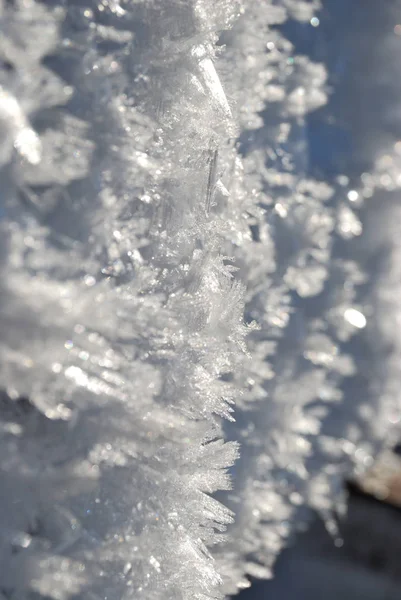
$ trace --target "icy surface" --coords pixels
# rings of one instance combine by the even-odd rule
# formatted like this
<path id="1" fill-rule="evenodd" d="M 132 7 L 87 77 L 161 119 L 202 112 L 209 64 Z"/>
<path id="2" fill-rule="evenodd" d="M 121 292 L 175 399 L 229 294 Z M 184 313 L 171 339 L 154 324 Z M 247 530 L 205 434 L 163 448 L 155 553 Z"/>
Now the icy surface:
<path id="1" fill-rule="evenodd" d="M 314 178 L 309 174 L 305 118 L 327 102 L 326 68 L 295 50 L 281 26 L 290 19 L 318 28 L 318 1 L 142 0 L 62 1 L 0 0 L 0 185 L 1 189 L 0 434 L 1 504 L 0 529 L 0 595 L 15 600 L 204 600 L 221 597 L 248 585 L 247 576 L 269 577 L 275 558 L 309 506 L 319 509 L 335 535 L 331 509 L 340 498 L 342 474 L 368 467 L 391 422 L 397 423 L 399 340 L 392 323 L 399 321 L 400 244 L 395 220 L 400 211 L 395 198 L 377 222 L 382 226 L 364 242 L 374 256 L 384 237 L 390 242 L 379 278 L 366 286 L 368 269 L 354 240 L 363 240 L 363 199 L 400 186 L 400 150 L 395 141 L 384 138 L 369 155 L 371 167 L 355 186 L 341 172 L 335 181 Z M 371 348 L 395 348 L 390 360 L 375 359 L 370 381 L 376 392 L 360 399 L 354 412 L 343 392 L 344 381 L 358 372 L 349 341 L 369 328 Z M 323 429 L 333 410 L 342 415 L 336 432 Z"/>

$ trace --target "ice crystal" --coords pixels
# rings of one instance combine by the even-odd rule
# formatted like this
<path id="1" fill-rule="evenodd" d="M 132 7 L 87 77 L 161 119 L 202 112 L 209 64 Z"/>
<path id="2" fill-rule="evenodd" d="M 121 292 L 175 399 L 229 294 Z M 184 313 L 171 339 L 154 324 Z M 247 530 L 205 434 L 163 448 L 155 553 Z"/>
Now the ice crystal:
<path id="1" fill-rule="evenodd" d="M 110 3 L 46 7 L 38 2 L 21 2 L 1 5 L 2 60 L 11 66 L 2 70 L 1 115 L 7 132 L 2 147 L 4 197 L 2 227 L 4 244 L 1 367 L 4 412 L 10 416 L 3 434 L 1 467 L 8 506 L 17 501 L 22 506 L 2 528 L 2 590 L 17 597 L 36 593 L 57 599 L 78 595 L 82 598 L 215 598 L 220 580 L 207 547 L 233 516 L 207 494 L 230 485 L 225 470 L 235 459 L 236 445 L 222 443 L 218 415 L 230 417 L 235 391 L 221 378 L 232 369 L 243 352 L 242 293 L 222 255 L 221 215 L 210 210 L 224 189 L 219 182 L 217 158 L 219 137 L 231 126 L 231 114 L 213 62 L 213 16 L 219 29 L 231 18 L 232 8 L 222 4 L 209 12 L 210 22 L 205 26 L 200 3 Z M 17 551 L 12 550 L 13 539 L 30 540 Z M 182 140 L 197 139 L 192 151 Z"/>
<path id="2" fill-rule="evenodd" d="M 386 310 L 398 319 L 399 244 L 395 225 L 388 224 L 400 212 L 394 201 L 375 234 L 368 235 L 368 256 L 374 255 L 388 233 L 391 241 L 382 273 L 363 296 L 358 289 L 367 282 L 363 253 L 350 245 L 364 238 L 363 202 L 378 190 L 392 192 L 400 187 L 399 142 L 384 140 L 358 182 L 339 172 L 336 182 L 313 177 L 308 169 L 306 117 L 327 102 L 326 68 L 300 53 L 285 35 L 285 20 L 295 20 L 318 30 L 317 1 L 115 0 L 68 2 L 61 0 L 0 0 L 0 182 L 2 191 L 1 236 L 0 445 L 1 449 L 0 594 L 12 599 L 163 600 L 220 598 L 249 584 L 247 576 L 268 577 L 276 557 L 309 506 L 319 509 L 332 529 L 331 510 L 340 493 L 341 475 L 355 463 L 362 469 L 371 465 L 374 446 L 383 440 L 388 422 L 397 423 L 397 362 L 400 352 Z M 396 344 L 390 361 L 377 360 L 373 378 L 379 397 L 358 402 L 354 412 L 342 404 L 345 381 L 359 371 L 347 343 L 373 321 L 381 348 Z M 336 431 L 325 426 L 336 411 L 342 411 Z M 376 422 L 372 414 L 377 405 L 383 417 Z"/>

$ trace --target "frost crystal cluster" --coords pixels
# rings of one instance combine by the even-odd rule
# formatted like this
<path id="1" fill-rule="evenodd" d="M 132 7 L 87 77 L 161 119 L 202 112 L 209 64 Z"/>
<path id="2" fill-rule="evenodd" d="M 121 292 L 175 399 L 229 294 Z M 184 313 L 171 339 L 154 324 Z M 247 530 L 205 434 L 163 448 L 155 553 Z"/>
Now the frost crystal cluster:
<path id="1" fill-rule="evenodd" d="M 399 407 L 400 307 L 401 247 L 398 234 L 401 149 L 389 134 L 369 150 L 370 169 L 354 184 L 345 173 L 330 181 L 310 175 L 306 116 L 327 103 L 327 69 L 296 50 L 286 34 L 285 23 L 318 24 L 319 0 L 0 0 L 0 150 L 1 228 L 0 381 L 0 600 L 205 600 L 222 598 L 248 585 L 248 576 L 266 577 L 297 523 L 306 521 L 309 507 L 320 511 L 334 535 L 333 505 L 341 500 L 342 475 L 369 467 L 391 424 L 400 421 Z M 354 397 L 361 368 L 356 359 L 357 333 L 366 328 L 367 368 L 363 397 Z M 364 203 L 385 192 L 393 195 L 380 215 Z M 368 263 L 380 255 L 382 262 L 374 277 Z M 386 45 L 381 62 L 395 53 Z"/>

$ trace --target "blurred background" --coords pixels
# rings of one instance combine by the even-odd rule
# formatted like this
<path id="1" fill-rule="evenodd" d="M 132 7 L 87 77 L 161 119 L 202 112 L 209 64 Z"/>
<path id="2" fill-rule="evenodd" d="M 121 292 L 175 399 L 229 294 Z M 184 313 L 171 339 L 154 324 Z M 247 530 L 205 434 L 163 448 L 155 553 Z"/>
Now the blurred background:
<path id="1" fill-rule="evenodd" d="M 401 138 L 400 118 L 401 100 L 393 81 L 401 80 L 401 4 L 396 0 L 323 0 L 322 9 L 310 23 L 288 22 L 283 26 L 286 35 L 293 43 L 297 52 L 311 57 L 314 61 L 324 63 L 328 74 L 329 103 L 308 116 L 305 134 L 307 141 L 307 159 L 304 163 L 309 174 L 337 185 L 340 173 L 349 183 L 360 180 L 362 173 L 370 171 L 381 141 L 390 138 L 394 143 Z M 280 556 L 276 564 L 274 579 L 267 581 L 254 581 L 251 588 L 240 593 L 239 600 L 339 600 L 399 600 L 401 596 L 401 568 L 399 562 L 401 547 L 401 461 L 398 447 L 392 452 L 385 452 L 378 456 L 372 469 L 362 479 L 343 482 L 348 498 L 347 514 L 334 516 L 338 523 L 338 533 L 335 537 L 327 532 L 323 520 L 316 514 L 310 516 L 309 524 L 293 538 L 291 544 Z M 359 375 L 347 381 L 347 396 L 356 401 L 366 392 L 366 381 L 361 375 L 364 363 L 369 364 L 374 357 L 368 355 L 362 338 L 353 343 L 359 345 L 353 348 L 360 360 Z M 398 201 L 399 192 L 384 191 L 365 204 L 361 214 L 364 228 L 368 228 L 383 204 Z M 374 281 L 377 263 L 369 253 L 366 266 Z M 336 432 L 335 413 L 325 425 L 326 433 Z M 363 257 L 365 249 L 357 239 L 355 250 Z"/>
<path id="2" fill-rule="evenodd" d="M 398 456 L 385 456 L 379 461 L 376 472 L 366 478 L 366 484 L 360 482 L 347 485 L 349 498 L 347 515 L 338 519 L 339 535 L 334 539 L 329 535 L 318 515 L 314 515 L 306 531 L 297 535 L 291 546 L 283 552 L 276 564 L 275 577 L 267 582 L 253 582 L 252 587 L 239 595 L 240 600 L 261 600 L 277 598 L 281 600 L 352 600 L 398 600 L 401 596 L 401 570 L 399 565 L 401 546 L 401 462 Z"/>

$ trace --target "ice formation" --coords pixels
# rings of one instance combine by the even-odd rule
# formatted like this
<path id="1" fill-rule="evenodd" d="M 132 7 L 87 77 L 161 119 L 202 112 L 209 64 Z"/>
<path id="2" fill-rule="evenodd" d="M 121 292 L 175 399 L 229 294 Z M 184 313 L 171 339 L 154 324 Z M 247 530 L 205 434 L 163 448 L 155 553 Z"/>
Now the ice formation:
<path id="1" fill-rule="evenodd" d="M 353 187 L 343 173 L 333 182 L 311 176 L 308 166 L 306 115 L 327 103 L 326 69 L 295 49 L 282 26 L 288 20 L 318 26 L 318 1 L 284 0 L 0 0 L 0 183 L 2 192 L 1 235 L 0 439 L 1 503 L 0 532 L 0 600 L 203 600 L 221 598 L 248 585 L 248 576 L 269 577 L 275 558 L 296 526 L 307 518 L 307 506 L 321 511 L 334 534 L 333 506 L 341 500 L 342 474 L 370 466 L 375 449 L 399 420 L 397 364 L 401 346 L 393 327 L 401 312 L 397 300 L 401 250 L 395 219 L 400 210 L 395 197 L 379 220 L 377 231 L 364 237 L 362 200 L 385 188 L 395 190 L 400 186 L 400 145 L 388 135 L 369 155 L 372 166 Z M 361 372 L 352 355 L 352 338 L 370 325 L 371 391 L 352 408 L 343 383 Z M 377 278 L 368 279 L 364 256 L 376 256 L 386 239 L 385 260 Z M 327 426 L 334 414 L 337 427 Z"/>

